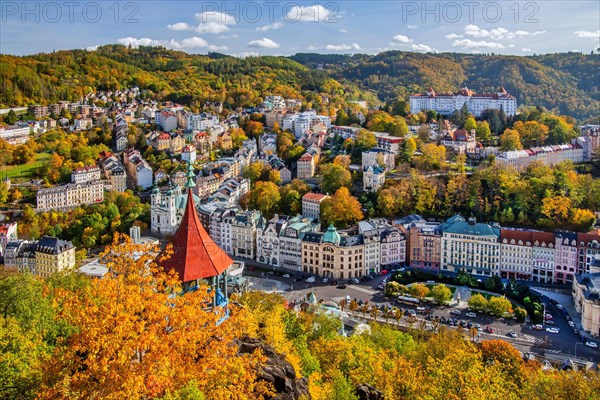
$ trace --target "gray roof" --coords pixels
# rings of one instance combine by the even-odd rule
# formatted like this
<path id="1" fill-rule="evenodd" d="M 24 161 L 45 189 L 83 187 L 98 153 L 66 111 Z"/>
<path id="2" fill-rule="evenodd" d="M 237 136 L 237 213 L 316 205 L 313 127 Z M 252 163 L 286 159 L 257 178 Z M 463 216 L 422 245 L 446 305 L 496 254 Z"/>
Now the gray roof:
<path id="1" fill-rule="evenodd" d="M 587 288 L 583 292 L 584 297 L 588 300 L 598 302 L 600 302 L 600 273 L 596 273 L 592 274 L 576 274 L 575 278 L 579 284 L 583 285 Z"/>
<path id="2" fill-rule="evenodd" d="M 39 241 L 36 247 L 36 251 L 48 254 L 59 254 L 63 252 L 73 248 L 73 244 L 69 241 L 65 241 L 54 237 L 50 237 L 44 236 Z"/>

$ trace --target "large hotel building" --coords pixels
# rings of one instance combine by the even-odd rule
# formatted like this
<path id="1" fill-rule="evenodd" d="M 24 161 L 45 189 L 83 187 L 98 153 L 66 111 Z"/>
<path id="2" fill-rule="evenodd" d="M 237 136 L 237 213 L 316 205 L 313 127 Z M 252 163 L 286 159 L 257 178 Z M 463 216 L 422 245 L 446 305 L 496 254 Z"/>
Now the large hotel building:
<path id="1" fill-rule="evenodd" d="M 461 109 L 465 103 L 469 112 L 479 117 L 484 109 L 503 109 L 507 116 L 515 115 L 517 108 L 517 101 L 515 97 L 507 93 L 505 89 L 501 87 L 497 93 L 487 94 L 478 94 L 466 87 L 455 93 L 437 93 L 431 88 L 424 94 L 417 94 L 410 96 L 410 106 L 411 112 L 416 113 L 420 111 L 433 110 L 443 115 L 450 115 L 455 111 Z"/>

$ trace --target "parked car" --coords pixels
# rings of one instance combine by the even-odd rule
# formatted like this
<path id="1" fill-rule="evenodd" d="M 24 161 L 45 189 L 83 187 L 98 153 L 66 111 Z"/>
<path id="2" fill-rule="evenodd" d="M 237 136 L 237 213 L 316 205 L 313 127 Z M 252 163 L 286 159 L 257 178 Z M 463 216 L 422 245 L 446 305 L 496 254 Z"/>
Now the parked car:
<path id="1" fill-rule="evenodd" d="M 465 317 L 475 318 L 477 317 L 476 313 L 472 312 L 469 312 L 465 314 L 467 316 Z"/>
<path id="2" fill-rule="evenodd" d="M 488 326 L 485 329 L 484 327 L 484 332 L 489 334 L 493 334 L 494 332 L 493 328 L 492 328 Z"/>
<path id="3" fill-rule="evenodd" d="M 579 335 L 580 333 L 580 331 L 576 328 L 574 328 L 573 331 L 574 334 Z"/>
<path id="4" fill-rule="evenodd" d="M 508 336 L 512 338 L 516 338 L 517 336 L 516 332 L 514 330 L 510 330 L 507 334 Z"/>
<path id="5" fill-rule="evenodd" d="M 550 333 L 557 334 L 559 333 L 559 329 L 557 328 L 552 327 L 550 328 L 546 328 L 546 332 Z"/>
<path id="6" fill-rule="evenodd" d="M 337 287 L 339 289 L 346 289 L 346 285 L 342 283 L 343 284 L 338 284 Z"/>
<path id="7" fill-rule="evenodd" d="M 575 325 L 573 321 L 568 321 L 569 327 L 570 325 L 573 329 L 575 326 Z"/>
<path id="8" fill-rule="evenodd" d="M 546 314 L 544 317 L 545 320 L 552 320 L 553 318 L 553 316 L 549 314 Z"/>
<path id="9" fill-rule="evenodd" d="M 564 308 L 562 305 L 558 304 L 556 304 L 556 307 L 561 310 L 565 309 Z"/>
<path id="10" fill-rule="evenodd" d="M 305 282 L 310 283 L 315 283 L 316 279 L 315 276 L 312 276 L 310 277 L 305 280 Z"/>
<path id="11" fill-rule="evenodd" d="M 547 325 L 555 325 L 554 321 L 553 320 L 549 320 L 545 322 Z"/>
<path id="12" fill-rule="evenodd" d="M 558 304 L 557 300 L 553 299 L 550 299 L 550 301 L 551 303 L 556 305 L 557 304 Z"/>
<path id="13" fill-rule="evenodd" d="M 478 323 L 477 323 L 474 325 L 477 330 L 480 331 L 482 330 L 482 328 L 480 324 Z"/>
<path id="14" fill-rule="evenodd" d="M 543 326 L 540 324 L 534 324 L 536 325 L 532 325 L 532 329 L 537 330 L 543 330 Z"/>
<path id="15" fill-rule="evenodd" d="M 291 275 L 286 273 L 287 274 L 283 274 L 282 277 L 285 278 L 291 278 Z"/>
<path id="16" fill-rule="evenodd" d="M 380 274 L 381 275 L 386 275 L 388 274 L 388 270 L 385 270 L 385 269 L 381 271 Z"/>
<path id="17" fill-rule="evenodd" d="M 455 309 L 455 310 L 450 311 L 450 314 L 456 315 L 460 315 L 463 313 L 459 310 Z"/>
<path id="18" fill-rule="evenodd" d="M 568 321 L 572 321 L 572 319 L 570 315 L 568 314 L 566 314 L 565 317 L 567 320 Z"/>
<path id="19" fill-rule="evenodd" d="M 353 278 L 349 280 L 349 283 L 353 284 L 357 284 L 361 282 L 356 278 Z"/>
<path id="20" fill-rule="evenodd" d="M 327 278 L 323 278 L 322 281 L 324 283 L 326 283 L 330 280 Z"/>
<path id="21" fill-rule="evenodd" d="M 589 342 L 585 342 L 585 344 L 587 347 L 594 348 L 598 348 L 598 344 L 594 342 L 588 341 Z"/>
<path id="22" fill-rule="evenodd" d="M 295 278 L 295 281 L 298 282 L 302 281 L 305 279 L 301 276 L 299 276 Z"/>

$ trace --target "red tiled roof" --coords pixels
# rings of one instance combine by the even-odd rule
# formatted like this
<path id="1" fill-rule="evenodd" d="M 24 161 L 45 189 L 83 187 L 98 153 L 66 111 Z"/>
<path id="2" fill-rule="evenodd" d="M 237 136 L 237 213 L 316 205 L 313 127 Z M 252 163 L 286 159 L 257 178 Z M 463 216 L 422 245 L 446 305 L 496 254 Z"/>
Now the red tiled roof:
<path id="1" fill-rule="evenodd" d="M 309 192 L 304 195 L 302 199 L 304 200 L 311 201 L 320 201 L 329 196 L 322 194 Z"/>
<path id="2" fill-rule="evenodd" d="M 508 229 L 502 228 L 500 236 L 502 242 L 505 238 L 509 242 L 514 239 L 517 244 L 520 239 L 523 243 L 524 246 L 528 240 L 532 246 L 537 240 L 540 245 L 543 241 L 547 244 L 554 244 L 555 240 L 554 234 L 550 232 L 543 232 L 522 230 Z"/>
<path id="3" fill-rule="evenodd" d="M 195 209 L 194 201 L 191 189 L 188 189 L 188 195 L 186 207 L 182 221 L 175 234 L 171 242 L 173 247 L 173 253 L 170 258 L 160 263 L 166 271 L 175 270 L 178 274 L 182 282 L 187 282 L 212 277 L 220 274 L 233 264 L 233 260 L 215 243 L 203 227 Z"/>
<path id="4" fill-rule="evenodd" d="M 577 239 L 578 243 L 583 242 L 584 242 L 586 247 L 590 242 L 591 242 L 595 240 L 596 241 L 600 242 L 600 235 L 594 234 L 577 232 Z"/>

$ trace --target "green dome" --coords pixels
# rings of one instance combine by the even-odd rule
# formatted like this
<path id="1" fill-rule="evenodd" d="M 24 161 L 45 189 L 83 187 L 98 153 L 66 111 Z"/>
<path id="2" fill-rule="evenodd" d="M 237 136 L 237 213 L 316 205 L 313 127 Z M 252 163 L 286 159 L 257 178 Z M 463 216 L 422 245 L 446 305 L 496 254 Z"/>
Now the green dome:
<path id="1" fill-rule="evenodd" d="M 338 245 L 340 242 L 341 237 L 340 236 L 335 227 L 332 223 L 327 230 L 323 237 L 323 242 L 331 243 L 334 244 Z"/>

